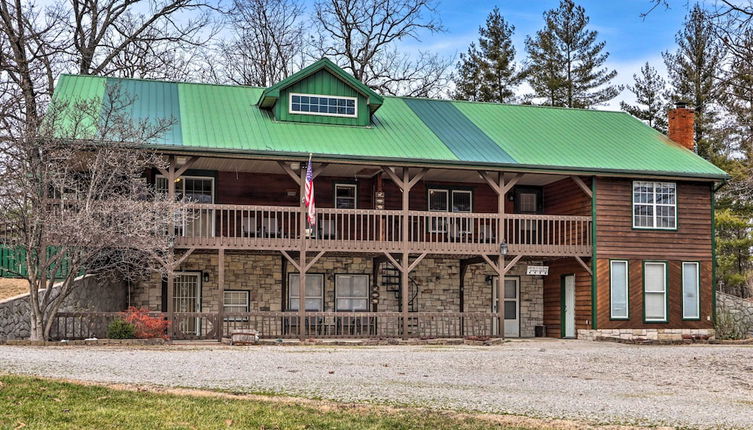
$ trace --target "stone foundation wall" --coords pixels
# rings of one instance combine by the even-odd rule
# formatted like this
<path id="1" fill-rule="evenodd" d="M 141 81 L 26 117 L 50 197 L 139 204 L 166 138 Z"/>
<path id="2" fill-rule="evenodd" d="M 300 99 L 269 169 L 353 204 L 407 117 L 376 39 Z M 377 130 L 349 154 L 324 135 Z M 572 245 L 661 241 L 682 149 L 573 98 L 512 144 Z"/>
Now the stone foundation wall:
<path id="1" fill-rule="evenodd" d="M 225 253 L 225 288 L 250 291 L 250 311 L 283 311 L 282 276 L 282 261 L 280 255 L 235 254 Z M 458 259 L 437 259 L 425 258 L 411 273 L 411 278 L 417 283 L 416 310 L 426 312 L 460 312 L 459 276 L 460 266 Z M 520 334 L 524 337 L 533 337 L 535 326 L 543 324 L 543 277 L 525 276 L 525 264 L 519 264 L 511 270 L 509 276 L 520 278 Z M 324 311 L 335 311 L 335 274 L 364 274 L 369 275 L 372 288 L 377 280 L 373 279 L 373 259 L 364 257 L 331 257 L 323 256 L 308 272 L 324 274 Z M 469 266 L 466 274 L 464 299 L 466 312 L 490 312 L 492 307 L 492 286 L 485 279 L 495 273 L 485 263 Z M 197 271 L 208 274 L 208 281 L 202 284 L 202 312 L 217 312 L 219 302 L 217 280 L 217 254 L 191 254 L 181 266 L 181 271 Z M 162 297 L 161 279 L 155 277 L 132 287 L 130 300 L 133 305 L 144 306 L 156 311 L 161 309 Z M 394 292 L 390 292 L 383 286 L 378 286 L 380 295 L 377 307 L 379 311 L 398 311 L 400 298 Z M 287 274 L 296 272 L 294 266 L 287 264 Z"/>
<path id="2" fill-rule="evenodd" d="M 103 281 L 94 276 L 87 276 L 75 281 L 78 285 L 72 289 L 71 293 L 65 300 L 60 310 L 62 312 L 118 312 L 126 309 L 126 287 L 124 282 Z M 0 340 L 27 339 L 30 334 L 30 324 L 31 309 L 29 299 L 29 294 L 18 296 L 0 301 Z"/>
<path id="3" fill-rule="evenodd" d="M 659 328 L 657 329 L 602 329 L 590 330 L 582 329 L 578 330 L 578 339 L 587 340 L 601 340 L 642 343 L 663 342 L 673 343 L 687 341 L 710 340 L 714 339 L 714 329 L 665 329 Z"/>
<path id="4" fill-rule="evenodd" d="M 748 336 L 753 336 L 753 299 L 746 299 L 719 292 L 717 292 L 717 315 L 723 313 L 730 318 L 733 325 L 743 329 L 747 329 Z"/>

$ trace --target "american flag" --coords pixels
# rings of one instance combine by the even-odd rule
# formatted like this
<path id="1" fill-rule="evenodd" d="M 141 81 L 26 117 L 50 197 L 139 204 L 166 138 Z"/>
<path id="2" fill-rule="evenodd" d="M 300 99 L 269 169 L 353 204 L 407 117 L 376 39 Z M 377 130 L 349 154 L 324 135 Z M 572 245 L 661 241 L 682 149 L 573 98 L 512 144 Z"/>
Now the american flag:
<path id="1" fill-rule="evenodd" d="M 315 205 L 313 175 L 313 171 L 311 159 L 311 155 L 308 162 L 306 178 L 305 181 L 305 186 L 304 193 L 305 191 L 304 201 L 307 208 L 307 218 L 310 226 L 314 226 L 316 223 L 316 214 Z"/>

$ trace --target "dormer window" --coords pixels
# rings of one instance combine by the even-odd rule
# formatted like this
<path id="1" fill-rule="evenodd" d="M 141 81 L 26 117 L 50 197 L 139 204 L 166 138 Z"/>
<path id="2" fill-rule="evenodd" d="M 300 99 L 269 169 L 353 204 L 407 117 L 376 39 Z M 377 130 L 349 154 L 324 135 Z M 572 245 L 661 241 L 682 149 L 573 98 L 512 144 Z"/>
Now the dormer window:
<path id="1" fill-rule="evenodd" d="M 296 93 L 290 93 L 289 113 L 296 114 L 331 116 L 357 118 L 357 98 L 353 97 L 325 96 Z"/>

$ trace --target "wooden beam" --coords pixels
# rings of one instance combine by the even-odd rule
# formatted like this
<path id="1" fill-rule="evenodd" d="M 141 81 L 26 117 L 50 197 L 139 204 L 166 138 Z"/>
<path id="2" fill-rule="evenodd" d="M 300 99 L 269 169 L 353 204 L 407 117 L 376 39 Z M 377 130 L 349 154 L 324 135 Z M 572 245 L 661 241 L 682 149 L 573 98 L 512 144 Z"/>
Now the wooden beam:
<path id="1" fill-rule="evenodd" d="M 322 163 L 315 167 L 312 173 L 313 178 L 315 178 L 330 164 L 328 163 Z"/>
<path id="2" fill-rule="evenodd" d="M 402 190 L 403 190 L 404 186 L 403 182 L 391 168 L 384 166 L 380 167 L 398 187 Z"/>
<path id="3" fill-rule="evenodd" d="M 497 263 L 491 259 L 488 255 L 484 254 L 481 254 L 481 256 L 486 262 L 488 264 L 493 268 L 498 275 L 500 274 L 499 269 L 498 271 Z"/>
<path id="4" fill-rule="evenodd" d="M 411 272 L 421 261 L 427 254 L 428 253 L 424 252 L 411 263 L 407 269 L 407 272 Z"/>
<path id="5" fill-rule="evenodd" d="M 501 276 L 504 276 L 517 262 L 521 259 L 523 255 L 518 255 L 512 259 L 505 267 L 504 265 L 504 271 Z"/>
<path id="6" fill-rule="evenodd" d="M 494 192 L 498 195 L 501 193 L 501 189 L 491 176 L 489 176 L 489 173 L 485 171 L 478 171 L 479 176 L 486 181 L 487 184 L 491 187 Z"/>
<path id="7" fill-rule="evenodd" d="M 400 271 L 402 272 L 403 270 L 402 265 L 397 262 L 389 253 L 385 251 L 384 253 L 385 255 L 392 265 Z"/>
<path id="8" fill-rule="evenodd" d="M 589 275 L 593 276 L 592 270 L 590 266 L 585 263 L 580 256 L 575 256 L 575 258 L 583 267 L 589 274 Z"/>
<path id="9" fill-rule="evenodd" d="M 512 189 L 519 181 L 524 175 L 523 173 L 518 173 L 508 182 L 506 183 L 502 189 L 502 194 L 504 195 Z"/>
<path id="10" fill-rule="evenodd" d="M 415 175 L 409 182 L 407 186 L 409 192 L 421 179 L 422 179 L 429 170 L 428 168 L 423 168 L 420 172 Z"/>
<path id="11" fill-rule="evenodd" d="M 160 167 L 156 166 L 155 167 L 159 172 L 159 173 L 167 179 L 169 180 L 170 173 L 166 170 Z"/>
<path id="12" fill-rule="evenodd" d="M 300 178 L 296 172 L 291 168 L 290 167 L 288 163 L 281 161 L 277 161 L 278 165 L 294 180 L 297 185 L 300 185 Z"/>
<path id="13" fill-rule="evenodd" d="M 465 266 L 471 265 L 485 263 L 485 261 L 482 257 L 478 256 L 479 257 L 473 257 L 464 259 L 460 259 L 461 265 L 467 265 Z"/>
<path id="14" fill-rule="evenodd" d="M 585 184 L 585 183 L 580 177 L 576 176 L 570 176 L 570 177 L 581 189 L 589 198 L 593 197 L 591 188 Z"/>
<path id="15" fill-rule="evenodd" d="M 319 259 L 324 255 L 326 251 L 320 251 L 319 253 L 306 264 L 305 271 L 307 272 L 318 260 Z"/>
<path id="16" fill-rule="evenodd" d="M 173 263 L 173 270 L 177 269 L 183 261 L 194 252 L 196 248 L 192 247 L 193 248 L 190 248 L 186 251 L 184 253 L 179 259 L 174 262 Z"/>
<path id="17" fill-rule="evenodd" d="M 302 271 L 299 269 L 301 269 L 296 260 L 291 257 L 288 253 L 288 252 L 284 250 L 280 250 L 280 251 L 285 258 L 286 258 L 288 262 L 292 264 L 295 269 L 299 272 Z"/>
<path id="18" fill-rule="evenodd" d="M 199 156 L 193 156 L 175 172 L 175 178 L 179 177 L 189 169 L 195 162 L 199 160 Z"/>

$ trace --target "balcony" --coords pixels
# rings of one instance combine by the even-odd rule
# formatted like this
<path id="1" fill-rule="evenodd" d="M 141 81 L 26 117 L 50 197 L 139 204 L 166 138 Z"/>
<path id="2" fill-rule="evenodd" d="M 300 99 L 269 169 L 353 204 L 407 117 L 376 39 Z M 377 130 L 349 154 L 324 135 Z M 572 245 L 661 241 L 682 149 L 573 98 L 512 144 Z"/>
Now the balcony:
<path id="1" fill-rule="evenodd" d="M 501 217 L 495 213 L 459 213 L 416 211 L 323 208 L 317 210 L 315 228 L 302 229 L 300 207 L 197 204 L 189 206 L 178 219 L 176 247 L 191 248 L 262 250 L 298 250 L 304 245 L 308 251 L 316 251 L 381 253 L 386 252 L 400 252 L 467 255 L 472 254 L 497 254 L 501 242 L 507 242 L 510 255 L 553 256 L 589 256 L 591 252 L 591 216 L 534 215 L 506 214 Z M 403 229 L 407 222 L 407 234 Z"/>

